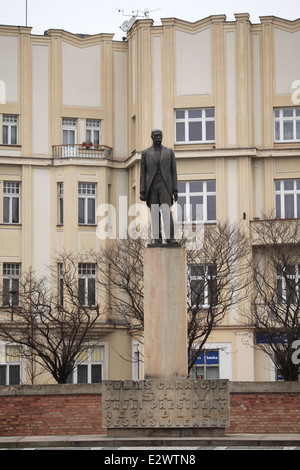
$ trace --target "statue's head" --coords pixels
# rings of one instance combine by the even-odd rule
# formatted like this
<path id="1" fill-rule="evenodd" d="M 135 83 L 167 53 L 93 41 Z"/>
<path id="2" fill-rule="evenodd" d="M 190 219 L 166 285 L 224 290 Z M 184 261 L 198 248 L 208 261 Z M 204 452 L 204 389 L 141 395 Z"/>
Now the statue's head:
<path id="1" fill-rule="evenodd" d="M 154 129 L 151 134 L 151 137 L 154 145 L 156 146 L 160 146 L 162 142 L 162 135 L 163 137 L 162 131 L 158 129 Z"/>

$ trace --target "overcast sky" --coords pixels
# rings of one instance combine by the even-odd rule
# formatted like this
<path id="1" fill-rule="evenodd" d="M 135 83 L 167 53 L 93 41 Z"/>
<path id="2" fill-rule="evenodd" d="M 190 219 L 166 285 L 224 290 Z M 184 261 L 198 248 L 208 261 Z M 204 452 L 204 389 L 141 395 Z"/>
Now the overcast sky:
<path id="1" fill-rule="evenodd" d="M 234 13 L 249 13 L 251 23 L 258 23 L 260 16 L 272 15 L 291 20 L 295 20 L 300 17 L 300 0 L 294 0 L 195 0 L 56 0 L 27 0 L 27 25 L 33 28 L 32 34 L 43 34 L 46 29 L 62 29 L 74 33 L 90 34 L 105 33 L 114 33 L 116 40 L 120 40 L 124 34 L 120 27 L 125 20 L 129 20 L 133 12 L 139 11 L 141 16 L 145 10 L 150 10 L 149 16 L 154 20 L 154 24 L 160 24 L 160 18 L 174 17 L 192 22 L 217 14 L 225 14 L 228 20 L 234 20 Z M 0 24 L 19 25 L 26 25 L 26 0 L 0 0 Z M 117 10 L 123 10 L 123 13 Z"/>

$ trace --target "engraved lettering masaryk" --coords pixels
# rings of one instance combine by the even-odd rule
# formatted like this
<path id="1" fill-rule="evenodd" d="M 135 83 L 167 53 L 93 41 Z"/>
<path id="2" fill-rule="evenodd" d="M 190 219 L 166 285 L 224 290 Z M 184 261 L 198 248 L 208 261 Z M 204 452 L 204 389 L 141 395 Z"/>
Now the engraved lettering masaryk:
<path id="1" fill-rule="evenodd" d="M 196 380 L 174 379 L 164 380 L 154 379 L 139 381 L 103 381 L 103 409 L 104 425 L 108 428 L 207 428 L 217 427 L 222 428 L 229 426 L 229 380 Z"/>

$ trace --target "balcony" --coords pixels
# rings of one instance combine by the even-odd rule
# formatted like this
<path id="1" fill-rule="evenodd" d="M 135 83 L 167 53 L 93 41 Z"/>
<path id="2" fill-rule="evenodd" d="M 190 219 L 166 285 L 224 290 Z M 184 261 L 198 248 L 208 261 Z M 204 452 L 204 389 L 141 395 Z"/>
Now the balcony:
<path id="1" fill-rule="evenodd" d="M 69 144 L 63 145 L 57 145 L 52 147 L 52 157 L 61 159 L 62 158 L 72 158 L 95 159 L 113 159 L 113 148 L 103 145 L 99 145 Z"/>

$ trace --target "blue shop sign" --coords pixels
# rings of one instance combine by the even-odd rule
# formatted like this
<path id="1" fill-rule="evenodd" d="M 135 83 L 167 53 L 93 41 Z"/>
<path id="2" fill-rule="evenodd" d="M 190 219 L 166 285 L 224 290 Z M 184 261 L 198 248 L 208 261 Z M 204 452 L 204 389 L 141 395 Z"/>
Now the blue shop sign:
<path id="1" fill-rule="evenodd" d="M 219 351 L 209 351 L 205 352 L 201 352 L 196 362 L 197 365 L 202 365 L 205 363 L 204 360 L 204 353 L 206 356 L 206 364 L 209 365 L 218 365 L 219 363 Z"/>

